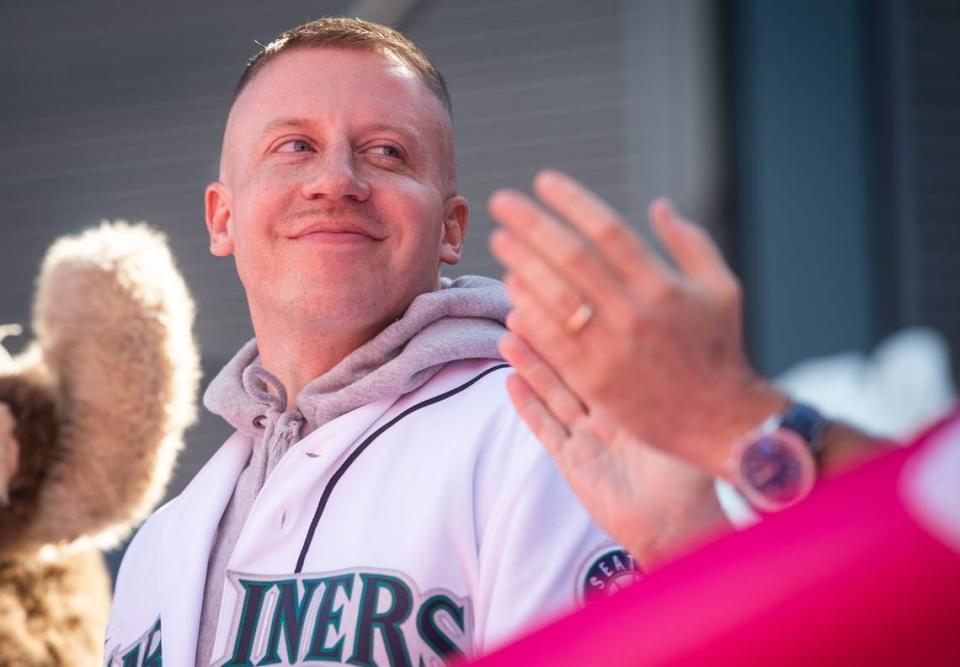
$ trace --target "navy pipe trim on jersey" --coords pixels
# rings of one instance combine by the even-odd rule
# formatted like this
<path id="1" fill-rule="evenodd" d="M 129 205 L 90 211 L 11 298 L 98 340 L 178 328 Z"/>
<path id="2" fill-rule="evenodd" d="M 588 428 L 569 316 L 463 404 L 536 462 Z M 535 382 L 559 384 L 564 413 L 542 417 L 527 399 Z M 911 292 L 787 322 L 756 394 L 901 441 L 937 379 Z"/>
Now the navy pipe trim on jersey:
<path id="1" fill-rule="evenodd" d="M 509 364 L 499 364 L 484 371 L 465 383 L 455 388 L 414 405 L 404 411 L 375 431 L 352 452 L 336 471 L 326 486 L 320 499 L 297 562 L 295 573 L 300 574 L 315 533 L 317 526 L 334 487 L 350 466 L 370 444 L 374 442 L 381 434 L 410 414 L 420 409 L 444 400 L 464 390 L 485 376 L 495 371 L 509 367 Z"/>

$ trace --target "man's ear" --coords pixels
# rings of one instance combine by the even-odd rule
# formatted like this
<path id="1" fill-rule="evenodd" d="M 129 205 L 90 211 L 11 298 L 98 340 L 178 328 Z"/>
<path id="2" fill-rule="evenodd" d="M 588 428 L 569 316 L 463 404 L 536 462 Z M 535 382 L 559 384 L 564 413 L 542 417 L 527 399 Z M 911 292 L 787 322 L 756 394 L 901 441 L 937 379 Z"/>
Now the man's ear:
<path id="1" fill-rule="evenodd" d="M 210 253 L 217 256 L 227 256 L 232 254 L 234 250 L 232 228 L 232 209 L 229 189 L 222 183 L 218 181 L 208 185 L 205 192 L 205 218 L 210 240 Z"/>
<path id="2" fill-rule="evenodd" d="M 468 222 L 469 206 L 467 200 L 463 197 L 458 195 L 450 198 L 445 204 L 443 226 L 440 250 L 440 262 L 452 265 L 459 263 L 465 238 Z"/>

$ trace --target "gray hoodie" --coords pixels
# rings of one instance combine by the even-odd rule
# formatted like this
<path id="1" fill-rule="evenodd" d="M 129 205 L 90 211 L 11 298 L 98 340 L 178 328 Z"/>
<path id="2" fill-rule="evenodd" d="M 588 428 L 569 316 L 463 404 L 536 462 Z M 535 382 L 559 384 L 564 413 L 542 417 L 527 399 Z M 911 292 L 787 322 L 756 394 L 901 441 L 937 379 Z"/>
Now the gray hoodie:
<path id="1" fill-rule="evenodd" d="M 443 279 L 442 289 L 417 296 L 402 316 L 367 343 L 352 352 L 331 369 L 306 385 L 296 397 L 295 407 L 287 411 L 287 393 L 279 381 L 261 366 L 255 339 L 248 342 L 211 382 L 204 396 L 204 405 L 212 412 L 223 417 L 234 428 L 254 438 L 252 457 L 239 477 L 233 495 L 221 519 L 209 560 L 197 648 L 197 666 L 210 664 L 226 568 L 256 496 L 278 461 L 294 443 L 325 423 L 356 408 L 389 396 L 400 396 L 422 386 L 449 362 L 463 359 L 500 358 L 495 344 L 505 331 L 503 324 L 510 307 L 503 285 L 499 281 L 477 276 L 465 276 L 452 281 Z"/>

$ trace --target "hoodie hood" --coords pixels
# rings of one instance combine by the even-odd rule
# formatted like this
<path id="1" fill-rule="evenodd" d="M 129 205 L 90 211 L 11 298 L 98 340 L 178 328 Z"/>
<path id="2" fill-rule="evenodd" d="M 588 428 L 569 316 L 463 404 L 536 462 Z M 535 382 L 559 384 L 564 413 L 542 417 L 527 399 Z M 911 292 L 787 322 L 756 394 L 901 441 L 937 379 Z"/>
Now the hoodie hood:
<path id="1" fill-rule="evenodd" d="M 464 359 L 501 358 L 496 344 L 505 331 L 504 324 L 510 305 L 503 283 L 481 276 L 464 276 L 454 280 L 444 279 L 439 290 L 422 294 L 415 298 L 403 316 L 329 370 L 306 385 L 295 399 L 296 408 L 286 412 L 287 399 L 285 390 L 278 380 L 261 366 L 256 340 L 249 341 L 212 381 L 204 395 L 204 407 L 222 417 L 236 429 L 257 438 L 264 434 L 264 425 L 283 421 L 283 430 L 296 430 L 289 435 L 302 437 L 327 422 L 356 408 L 388 396 L 399 396 L 420 387 L 449 362 Z"/>

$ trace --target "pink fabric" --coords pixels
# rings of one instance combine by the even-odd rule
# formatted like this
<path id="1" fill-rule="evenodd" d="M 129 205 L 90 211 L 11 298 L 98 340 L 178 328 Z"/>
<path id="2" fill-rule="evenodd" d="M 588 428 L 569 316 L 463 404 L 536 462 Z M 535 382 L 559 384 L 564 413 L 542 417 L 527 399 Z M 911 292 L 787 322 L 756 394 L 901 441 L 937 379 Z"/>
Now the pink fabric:
<path id="1" fill-rule="evenodd" d="M 670 665 L 960 665 L 960 555 L 922 529 L 903 506 L 897 485 L 904 464 L 935 441 L 943 422 L 905 449 L 899 449 L 822 486 L 806 501 L 747 530 L 726 537 L 659 570 L 621 594 L 596 603 L 477 662 L 476 667 L 519 665 L 583 666 Z M 960 410 L 944 422 L 960 422 Z"/>

